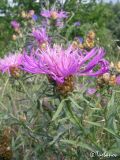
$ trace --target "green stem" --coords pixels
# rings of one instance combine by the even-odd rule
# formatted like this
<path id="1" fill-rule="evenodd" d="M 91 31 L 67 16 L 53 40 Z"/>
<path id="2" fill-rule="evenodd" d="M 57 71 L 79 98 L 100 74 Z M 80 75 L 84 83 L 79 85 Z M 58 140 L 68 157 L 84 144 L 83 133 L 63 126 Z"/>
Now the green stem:
<path id="1" fill-rule="evenodd" d="M 3 98 L 7 85 L 9 81 L 9 78 L 8 78 L 5 83 L 1 97 L 2 98 Z"/>
<path id="2" fill-rule="evenodd" d="M 66 102 L 67 108 L 72 117 L 75 121 L 76 123 L 83 132 L 84 132 L 84 131 L 83 127 L 78 119 L 74 114 L 71 108 L 71 104 L 70 100 L 66 100 Z"/>

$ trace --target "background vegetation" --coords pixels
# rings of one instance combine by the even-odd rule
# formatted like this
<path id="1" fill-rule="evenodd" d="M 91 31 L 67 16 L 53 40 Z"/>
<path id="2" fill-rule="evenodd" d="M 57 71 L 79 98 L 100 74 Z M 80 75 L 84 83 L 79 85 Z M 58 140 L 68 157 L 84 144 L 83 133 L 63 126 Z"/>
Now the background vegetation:
<path id="1" fill-rule="evenodd" d="M 6 140 L 10 141 L 10 145 L 12 149 L 12 153 L 6 150 L 7 155 L 12 154 L 13 160 L 90 160 L 96 160 L 100 159 L 107 160 L 104 156 L 100 157 L 95 154 L 92 158 L 91 153 L 99 152 L 100 154 L 107 153 L 111 155 L 117 155 L 117 158 L 113 157 L 109 157 L 110 160 L 119 160 L 120 156 L 120 100 L 119 102 L 120 94 L 119 86 L 110 87 L 108 91 L 106 86 L 96 94 L 92 96 L 86 95 L 87 88 L 96 86 L 96 79 L 78 78 L 76 79 L 77 85 L 73 93 L 72 93 L 66 98 L 62 100 L 54 93 L 53 87 L 45 76 L 26 75 L 17 80 L 1 74 L 0 77 L 0 90 L 1 94 L 0 99 L 0 133 L 1 137 L 0 142 L 0 153 L 2 148 L 6 149 Z M 21 51 L 23 47 L 30 43 L 28 40 L 29 32 L 29 26 L 21 16 L 22 10 L 27 11 L 34 9 L 36 14 L 39 15 L 41 10 L 45 7 L 50 8 L 54 3 L 59 8 L 61 8 L 69 13 L 70 17 L 61 33 L 63 37 L 72 42 L 75 37 L 79 36 L 85 39 L 87 34 L 91 30 L 96 32 L 96 44 L 104 47 L 107 53 L 107 59 L 114 62 L 118 61 L 120 52 L 119 48 L 120 32 L 120 3 L 113 4 L 111 3 L 107 4 L 103 2 L 97 3 L 96 1 L 92 1 L 88 4 L 84 4 L 75 0 L 66 0 L 64 4 L 54 0 L 46 0 L 46 2 L 43 0 L 37 3 L 33 0 L 14 0 L 18 4 L 10 7 L 6 0 L 2 0 L 0 3 L 0 10 L 6 15 L 0 18 L 0 56 L 2 57 L 9 52 Z M 27 38 L 23 37 L 18 41 L 14 41 L 12 38 L 14 31 L 10 24 L 13 19 L 19 21 Z M 80 22 L 80 26 L 75 26 L 74 22 Z M 12 136 L 8 134 L 10 129 L 12 133 Z M 40 17 L 37 21 L 41 22 Z M 6 156 L 6 160 L 10 156 Z M 98 96 L 100 92 L 101 97 Z"/>

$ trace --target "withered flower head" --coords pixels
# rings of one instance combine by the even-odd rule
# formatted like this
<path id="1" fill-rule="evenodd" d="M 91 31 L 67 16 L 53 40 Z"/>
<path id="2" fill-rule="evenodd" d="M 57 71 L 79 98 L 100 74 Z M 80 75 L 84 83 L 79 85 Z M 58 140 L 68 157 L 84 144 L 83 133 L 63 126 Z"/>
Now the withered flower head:
<path id="1" fill-rule="evenodd" d="M 11 137 L 11 132 L 10 128 L 5 128 L 2 135 L 1 134 L 0 141 L 0 158 L 4 159 L 5 160 L 11 160 L 13 155 L 10 145 Z"/>

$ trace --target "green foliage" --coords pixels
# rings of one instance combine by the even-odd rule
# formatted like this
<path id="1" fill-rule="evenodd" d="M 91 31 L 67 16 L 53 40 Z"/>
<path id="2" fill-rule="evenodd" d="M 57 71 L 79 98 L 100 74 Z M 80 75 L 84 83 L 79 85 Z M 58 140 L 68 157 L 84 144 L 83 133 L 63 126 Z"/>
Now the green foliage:
<path id="1" fill-rule="evenodd" d="M 109 21 L 108 26 L 112 32 L 115 38 L 119 40 L 120 38 L 120 22 L 119 24 L 120 20 L 120 3 L 115 4 L 112 8 L 113 12 L 113 16 L 115 16 Z"/>
<path id="2" fill-rule="evenodd" d="M 18 79 L 4 75 L 5 76 L 0 75 L 0 93 L 1 91 L 0 100 L 0 135 L 4 130 L 4 129 L 9 127 L 11 130 L 11 141 L 10 145 L 13 153 L 13 159 L 20 160 L 57 160 L 61 159 L 68 160 L 97 160 L 100 158 L 97 153 L 102 154 L 106 153 L 112 155 L 114 154 L 119 160 L 120 150 L 120 103 L 119 99 L 120 97 L 120 92 L 118 87 L 111 87 L 112 93 L 109 95 L 107 88 L 103 88 L 102 91 L 98 91 L 102 96 L 91 95 L 91 96 L 86 95 L 86 90 L 92 85 L 96 83 L 94 79 L 88 84 L 85 78 L 76 79 L 74 91 L 66 97 L 64 97 L 56 93 L 53 85 L 48 81 L 47 77 L 39 75 L 28 75 L 23 72 L 23 76 Z M 79 36 L 85 38 L 86 34 L 91 30 L 95 31 L 96 35 L 96 44 L 105 48 L 108 52 L 107 57 L 110 60 L 117 60 L 114 39 L 119 38 L 119 8 L 120 6 L 101 3 L 97 4 L 94 0 L 90 4 L 85 5 L 75 0 L 66 0 L 64 5 L 57 3 L 59 9 L 60 7 L 69 12 L 69 17 L 63 30 L 53 30 L 48 34 L 52 37 L 54 32 L 55 36 L 53 41 L 57 43 L 58 41 L 64 43 L 69 41 L 67 40 L 73 41 L 74 37 Z M 21 18 L 19 13 L 23 10 L 27 11 L 33 8 L 38 15 L 43 6 L 49 7 L 53 5 L 56 1 L 40 1 L 40 3 L 36 3 L 29 0 L 15 0 L 19 4 L 11 8 L 4 0 L 0 5 L 0 9 L 7 10 L 5 17 L 0 17 L 0 30 L 3 30 L 0 34 L 0 55 L 2 56 L 9 51 L 15 51 L 19 52 L 31 42 L 30 29 L 33 27 L 29 20 L 26 22 Z M 14 32 L 10 25 L 11 19 L 17 19 L 21 24 L 23 37 L 14 42 L 11 38 Z M 76 22 L 78 21 L 82 24 L 76 28 L 73 23 Z M 81 82 L 84 87 L 79 87 Z M 95 153 L 93 157 L 91 157 L 91 153 Z M 102 103 L 105 97 L 106 102 Z M 106 157 L 101 157 L 102 159 L 106 159 Z"/>
<path id="3" fill-rule="evenodd" d="M 68 24 L 65 28 L 66 35 L 69 39 L 73 39 L 76 36 L 84 36 L 89 30 L 93 30 L 97 33 L 99 41 L 99 43 L 107 49 L 107 51 L 113 54 L 114 52 L 115 46 L 114 39 L 119 39 L 119 4 L 113 5 L 101 3 L 99 4 L 94 1 L 92 1 L 88 4 L 85 5 L 79 2 L 79 3 L 75 0 L 70 1 L 66 0 L 64 5 L 63 6 L 59 4 L 58 3 L 58 7 L 61 7 L 65 10 L 69 12 L 72 17 L 68 22 Z M 26 10 L 27 11 L 31 9 L 34 9 L 38 15 L 40 13 L 41 7 L 47 7 L 48 9 L 48 4 L 52 4 L 55 2 L 48 1 L 44 2 L 42 1 L 39 3 L 33 2 L 30 0 L 25 0 L 21 1 L 21 0 L 14 1 L 18 3 L 18 5 L 13 7 L 9 7 L 7 3 L 6 4 L 4 0 L 0 5 L 0 8 L 4 10 L 4 11 L 8 10 L 5 17 L 1 17 L 0 20 L 0 28 L 3 32 L 1 33 L 0 40 L 0 46 L 1 54 L 3 54 L 8 51 L 10 50 L 8 46 L 9 43 L 13 33 L 13 31 L 10 25 L 10 21 L 13 19 L 18 19 L 16 20 L 21 21 L 21 17 L 18 16 L 22 10 Z M 76 28 L 73 25 L 74 21 L 75 22 L 78 21 L 81 23 L 81 26 Z"/>
<path id="4" fill-rule="evenodd" d="M 118 156 L 120 152 L 118 149 L 120 145 L 120 125 L 119 127 L 120 114 L 119 116 L 120 105 L 119 101 L 116 101 L 117 95 L 118 90 L 114 90 L 112 95 L 109 97 L 109 101 L 106 107 L 99 105 L 99 98 L 98 100 L 93 96 L 87 100 L 87 96 L 85 99 L 84 90 L 89 88 L 87 84 L 83 90 L 77 89 L 65 99 L 61 100 L 52 92 L 51 88 L 51 84 L 48 83 L 46 78 L 40 76 L 34 77 L 33 75 L 32 79 L 29 77 L 32 81 L 28 82 L 21 80 L 15 81 L 17 80 L 11 81 L 12 79 L 6 79 L 6 78 L 2 80 L 7 82 L 1 87 L 1 95 L 0 99 L 1 113 L 0 120 L 1 118 L 1 130 L 8 126 L 11 127 L 14 136 L 12 136 L 12 148 L 14 152 L 14 157 L 19 160 L 20 159 L 48 159 L 53 157 L 57 159 L 61 158 L 77 160 L 90 159 L 90 153 L 93 152 L 101 154 L 106 152 L 109 154 L 114 154 Z M 46 97 L 46 92 L 47 93 L 47 100 Z M 51 96 L 48 96 L 49 92 Z M 96 154 L 96 159 L 98 158 Z"/>

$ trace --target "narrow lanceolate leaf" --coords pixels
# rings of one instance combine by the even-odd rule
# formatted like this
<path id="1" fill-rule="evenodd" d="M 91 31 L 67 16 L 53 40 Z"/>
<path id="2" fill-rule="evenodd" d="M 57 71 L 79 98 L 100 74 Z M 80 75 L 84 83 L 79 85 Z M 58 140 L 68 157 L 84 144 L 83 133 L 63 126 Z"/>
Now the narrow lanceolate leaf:
<path id="1" fill-rule="evenodd" d="M 98 127 L 102 127 L 102 125 L 100 123 L 96 122 L 86 121 L 85 119 L 85 122 Z"/>
<path id="2" fill-rule="evenodd" d="M 60 132 L 59 134 L 58 132 L 58 135 L 54 137 L 53 141 L 48 144 L 52 145 L 57 141 L 58 141 L 60 137 L 64 134 L 64 132 Z"/>
<path id="3" fill-rule="evenodd" d="M 76 124 L 76 120 L 75 119 L 68 110 L 67 106 L 66 108 L 64 108 L 67 118 L 74 124 Z"/>
<path id="4" fill-rule="evenodd" d="M 112 130 L 108 128 L 104 128 L 104 130 L 105 130 L 109 133 L 113 135 L 119 139 L 120 139 L 120 136 L 118 135 Z"/>
<path id="5" fill-rule="evenodd" d="M 62 110 L 62 109 L 64 106 L 64 101 L 66 100 L 62 100 L 57 109 L 57 110 L 54 114 L 52 120 L 53 121 L 57 119 L 59 115 Z"/>
<path id="6" fill-rule="evenodd" d="M 113 106 L 114 106 L 115 95 L 115 91 L 114 93 L 113 91 L 111 99 L 108 104 L 108 107 Z"/>
<path id="7" fill-rule="evenodd" d="M 90 106 L 94 108 L 95 106 L 96 105 L 90 102 L 82 96 L 80 96 L 81 99 L 88 104 L 88 108 Z"/>
<path id="8" fill-rule="evenodd" d="M 119 136 L 112 130 L 108 128 L 104 127 L 99 123 L 95 122 L 85 121 L 86 122 L 97 127 L 101 127 L 106 131 L 111 134 L 120 139 L 120 136 Z"/>
<path id="9" fill-rule="evenodd" d="M 66 144 L 73 145 L 75 147 L 80 147 L 84 149 L 86 149 L 90 151 L 94 151 L 93 147 L 85 143 L 72 140 L 62 139 L 64 140 L 59 140 L 62 142 Z"/>
<path id="10" fill-rule="evenodd" d="M 83 108 L 78 105 L 72 97 L 68 97 L 73 104 L 79 109 L 83 110 Z"/>

